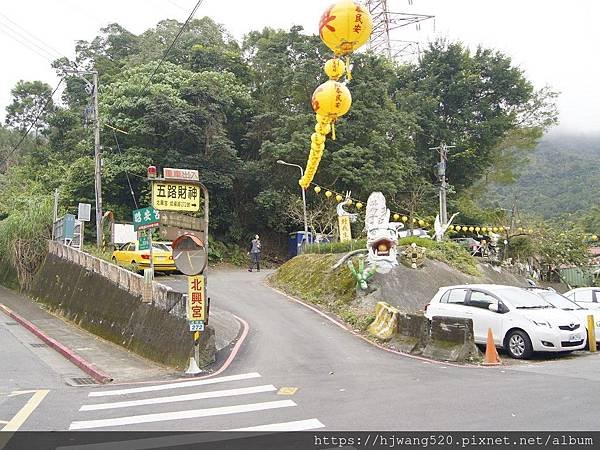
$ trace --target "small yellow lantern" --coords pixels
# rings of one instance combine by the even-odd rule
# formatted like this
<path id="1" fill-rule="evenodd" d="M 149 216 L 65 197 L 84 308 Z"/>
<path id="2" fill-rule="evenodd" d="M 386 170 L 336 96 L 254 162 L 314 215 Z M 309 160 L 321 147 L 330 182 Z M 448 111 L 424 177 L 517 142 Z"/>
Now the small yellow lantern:
<path id="1" fill-rule="evenodd" d="M 533 229 L 529 229 L 528 232 L 530 234 L 532 234 L 534 230 Z"/>
<path id="2" fill-rule="evenodd" d="M 593 241 L 597 241 L 598 240 L 598 236 L 594 234 L 594 235 L 591 236 L 591 240 Z"/>
<path id="3" fill-rule="evenodd" d="M 492 230 L 495 234 L 498 230 L 498 228 L 497 227 L 493 227 Z"/>
<path id="4" fill-rule="evenodd" d="M 314 189 L 314 190 L 318 195 L 321 191 L 321 187 L 319 186 L 315 186 Z"/>
<path id="5" fill-rule="evenodd" d="M 498 227 L 499 232 L 503 232 L 504 231 L 504 227 L 503 226 L 499 226 L 501 227 Z"/>
<path id="6" fill-rule="evenodd" d="M 402 216 L 402 222 L 406 222 L 408 221 L 408 217 L 406 216 Z"/>
<path id="7" fill-rule="evenodd" d="M 400 216 L 399 214 L 394 214 L 393 217 L 394 220 L 397 221 L 399 220 Z"/>
<path id="8" fill-rule="evenodd" d="M 455 227 L 453 226 L 455 225 L 450 225 L 448 228 L 448 230 L 453 231 Z"/>
<path id="9" fill-rule="evenodd" d="M 357 202 L 356 204 L 356 208 L 359 209 L 360 209 L 364 206 L 363 205 L 361 202 Z"/>
<path id="10" fill-rule="evenodd" d="M 346 66 L 342 60 L 338 58 L 329 59 L 325 64 L 324 70 L 329 78 L 336 81 L 344 74 L 346 70 Z"/>
<path id="11" fill-rule="evenodd" d="M 336 198 L 335 196 L 337 202 L 341 202 L 343 198 L 342 196 L 338 194 L 337 196 L 336 194 Z"/>
<path id="12" fill-rule="evenodd" d="M 351 206 L 353 203 L 354 202 L 350 199 L 349 198 L 346 202 L 346 205 Z"/>
<path id="13" fill-rule="evenodd" d="M 325 196 L 328 198 L 330 198 L 333 194 L 332 192 L 328 190 L 328 191 L 325 192 Z"/>
<path id="14" fill-rule="evenodd" d="M 488 229 L 487 227 L 484 227 L 481 229 L 483 233 L 486 233 Z"/>
<path id="15" fill-rule="evenodd" d="M 475 231 L 478 232 L 482 229 L 479 227 L 475 227 Z"/>
<path id="16" fill-rule="evenodd" d="M 421 219 L 419 220 L 418 221 L 419 226 L 421 226 L 421 227 L 425 225 L 425 221 Z"/>
<path id="17" fill-rule="evenodd" d="M 472 227 L 469 227 L 469 231 L 472 232 L 474 231 L 474 227 L 470 226 Z"/>
<path id="18" fill-rule="evenodd" d="M 351 0 L 341 0 L 327 8 L 320 19 L 319 28 L 319 34 L 324 43 L 338 56 L 344 56 L 358 49 L 368 41 L 372 30 L 372 20 L 370 15 L 366 8 L 359 4 Z"/>
<path id="19" fill-rule="evenodd" d="M 462 226 L 456 226 L 455 229 L 456 231 L 460 232 L 462 228 L 460 227 Z"/>

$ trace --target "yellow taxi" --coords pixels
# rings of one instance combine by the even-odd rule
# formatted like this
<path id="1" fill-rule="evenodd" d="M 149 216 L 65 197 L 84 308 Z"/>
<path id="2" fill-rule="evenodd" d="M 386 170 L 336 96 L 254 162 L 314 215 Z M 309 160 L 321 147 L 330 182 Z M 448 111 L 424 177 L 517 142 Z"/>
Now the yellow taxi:
<path id="1" fill-rule="evenodd" d="M 129 264 L 133 266 L 133 272 L 140 272 L 147 268 L 150 268 L 150 255 L 149 250 L 139 250 L 138 242 L 131 242 L 121 246 L 121 247 L 113 252 L 112 257 L 113 264 Z M 171 248 L 164 243 L 153 243 L 153 262 L 155 271 L 168 272 L 177 270 L 173 258 Z"/>

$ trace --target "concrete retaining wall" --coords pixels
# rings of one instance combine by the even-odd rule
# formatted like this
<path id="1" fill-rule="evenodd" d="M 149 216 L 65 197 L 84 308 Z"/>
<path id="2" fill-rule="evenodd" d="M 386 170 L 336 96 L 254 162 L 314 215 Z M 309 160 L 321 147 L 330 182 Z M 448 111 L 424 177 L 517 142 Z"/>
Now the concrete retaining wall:
<path id="1" fill-rule="evenodd" d="M 374 321 L 366 330 L 372 335 L 383 341 L 389 341 L 391 346 L 401 351 L 438 360 L 458 362 L 481 362 L 481 355 L 474 342 L 473 325 L 471 319 L 462 319 L 446 317 L 434 317 L 431 322 L 422 314 L 403 313 L 387 303 L 379 302 L 376 306 L 376 317 Z"/>
<path id="2" fill-rule="evenodd" d="M 52 242 L 50 246 L 50 252 L 35 277 L 30 294 L 51 309 L 89 331 L 156 362 L 182 369 L 187 366 L 193 347 L 193 341 L 185 317 L 185 300 L 182 294 L 177 293 L 155 282 L 155 295 L 152 303 L 143 303 L 141 297 L 143 278 L 124 269 L 74 249 Z M 206 331 L 201 334 L 201 365 L 206 366 L 214 361 L 215 351 L 214 330 L 208 326 Z"/>
<path id="3" fill-rule="evenodd" d="M 481 355 L 474 342 L 473 326 L 472 319 L 468 319 L 447 317 L 433 317 L 431 322 L 430 335 L 426 346 L 422 352 L 423 356 L 445 361 L 464 362 L 481 362 Z"/>

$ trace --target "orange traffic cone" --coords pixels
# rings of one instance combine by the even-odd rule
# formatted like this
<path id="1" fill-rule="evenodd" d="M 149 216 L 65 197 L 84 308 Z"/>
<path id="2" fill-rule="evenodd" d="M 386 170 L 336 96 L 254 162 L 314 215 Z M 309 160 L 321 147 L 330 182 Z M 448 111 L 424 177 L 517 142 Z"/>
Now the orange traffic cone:
<path id="1" fill-rule="evenodd" d="M 487 340 L 485 357 L 483 365 L 500 365 L 501 363 L 494 341 L 493 336 L 492 329 L 488 328 Z"/>

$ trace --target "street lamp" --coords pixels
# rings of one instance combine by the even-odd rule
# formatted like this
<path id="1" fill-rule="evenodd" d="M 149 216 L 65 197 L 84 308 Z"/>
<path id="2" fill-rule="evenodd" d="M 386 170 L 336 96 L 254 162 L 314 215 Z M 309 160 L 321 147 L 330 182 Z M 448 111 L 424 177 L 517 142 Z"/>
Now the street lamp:
<path id="1" fill-rule="evenodd" d="M 301 187 L 303 204 L 304 226 L 304 237 L 303 242 L 308 242 L 308 230 L 307 217 L 306 200 L 305 189 Z M 277 164 L 285 165 L 290 166 L 296 167 L 300 169 L 301 177 L 302 178 L 304 174 L 304 169 L 299 165 L 286 162 L 282 160 L 277 160 Z"/>

